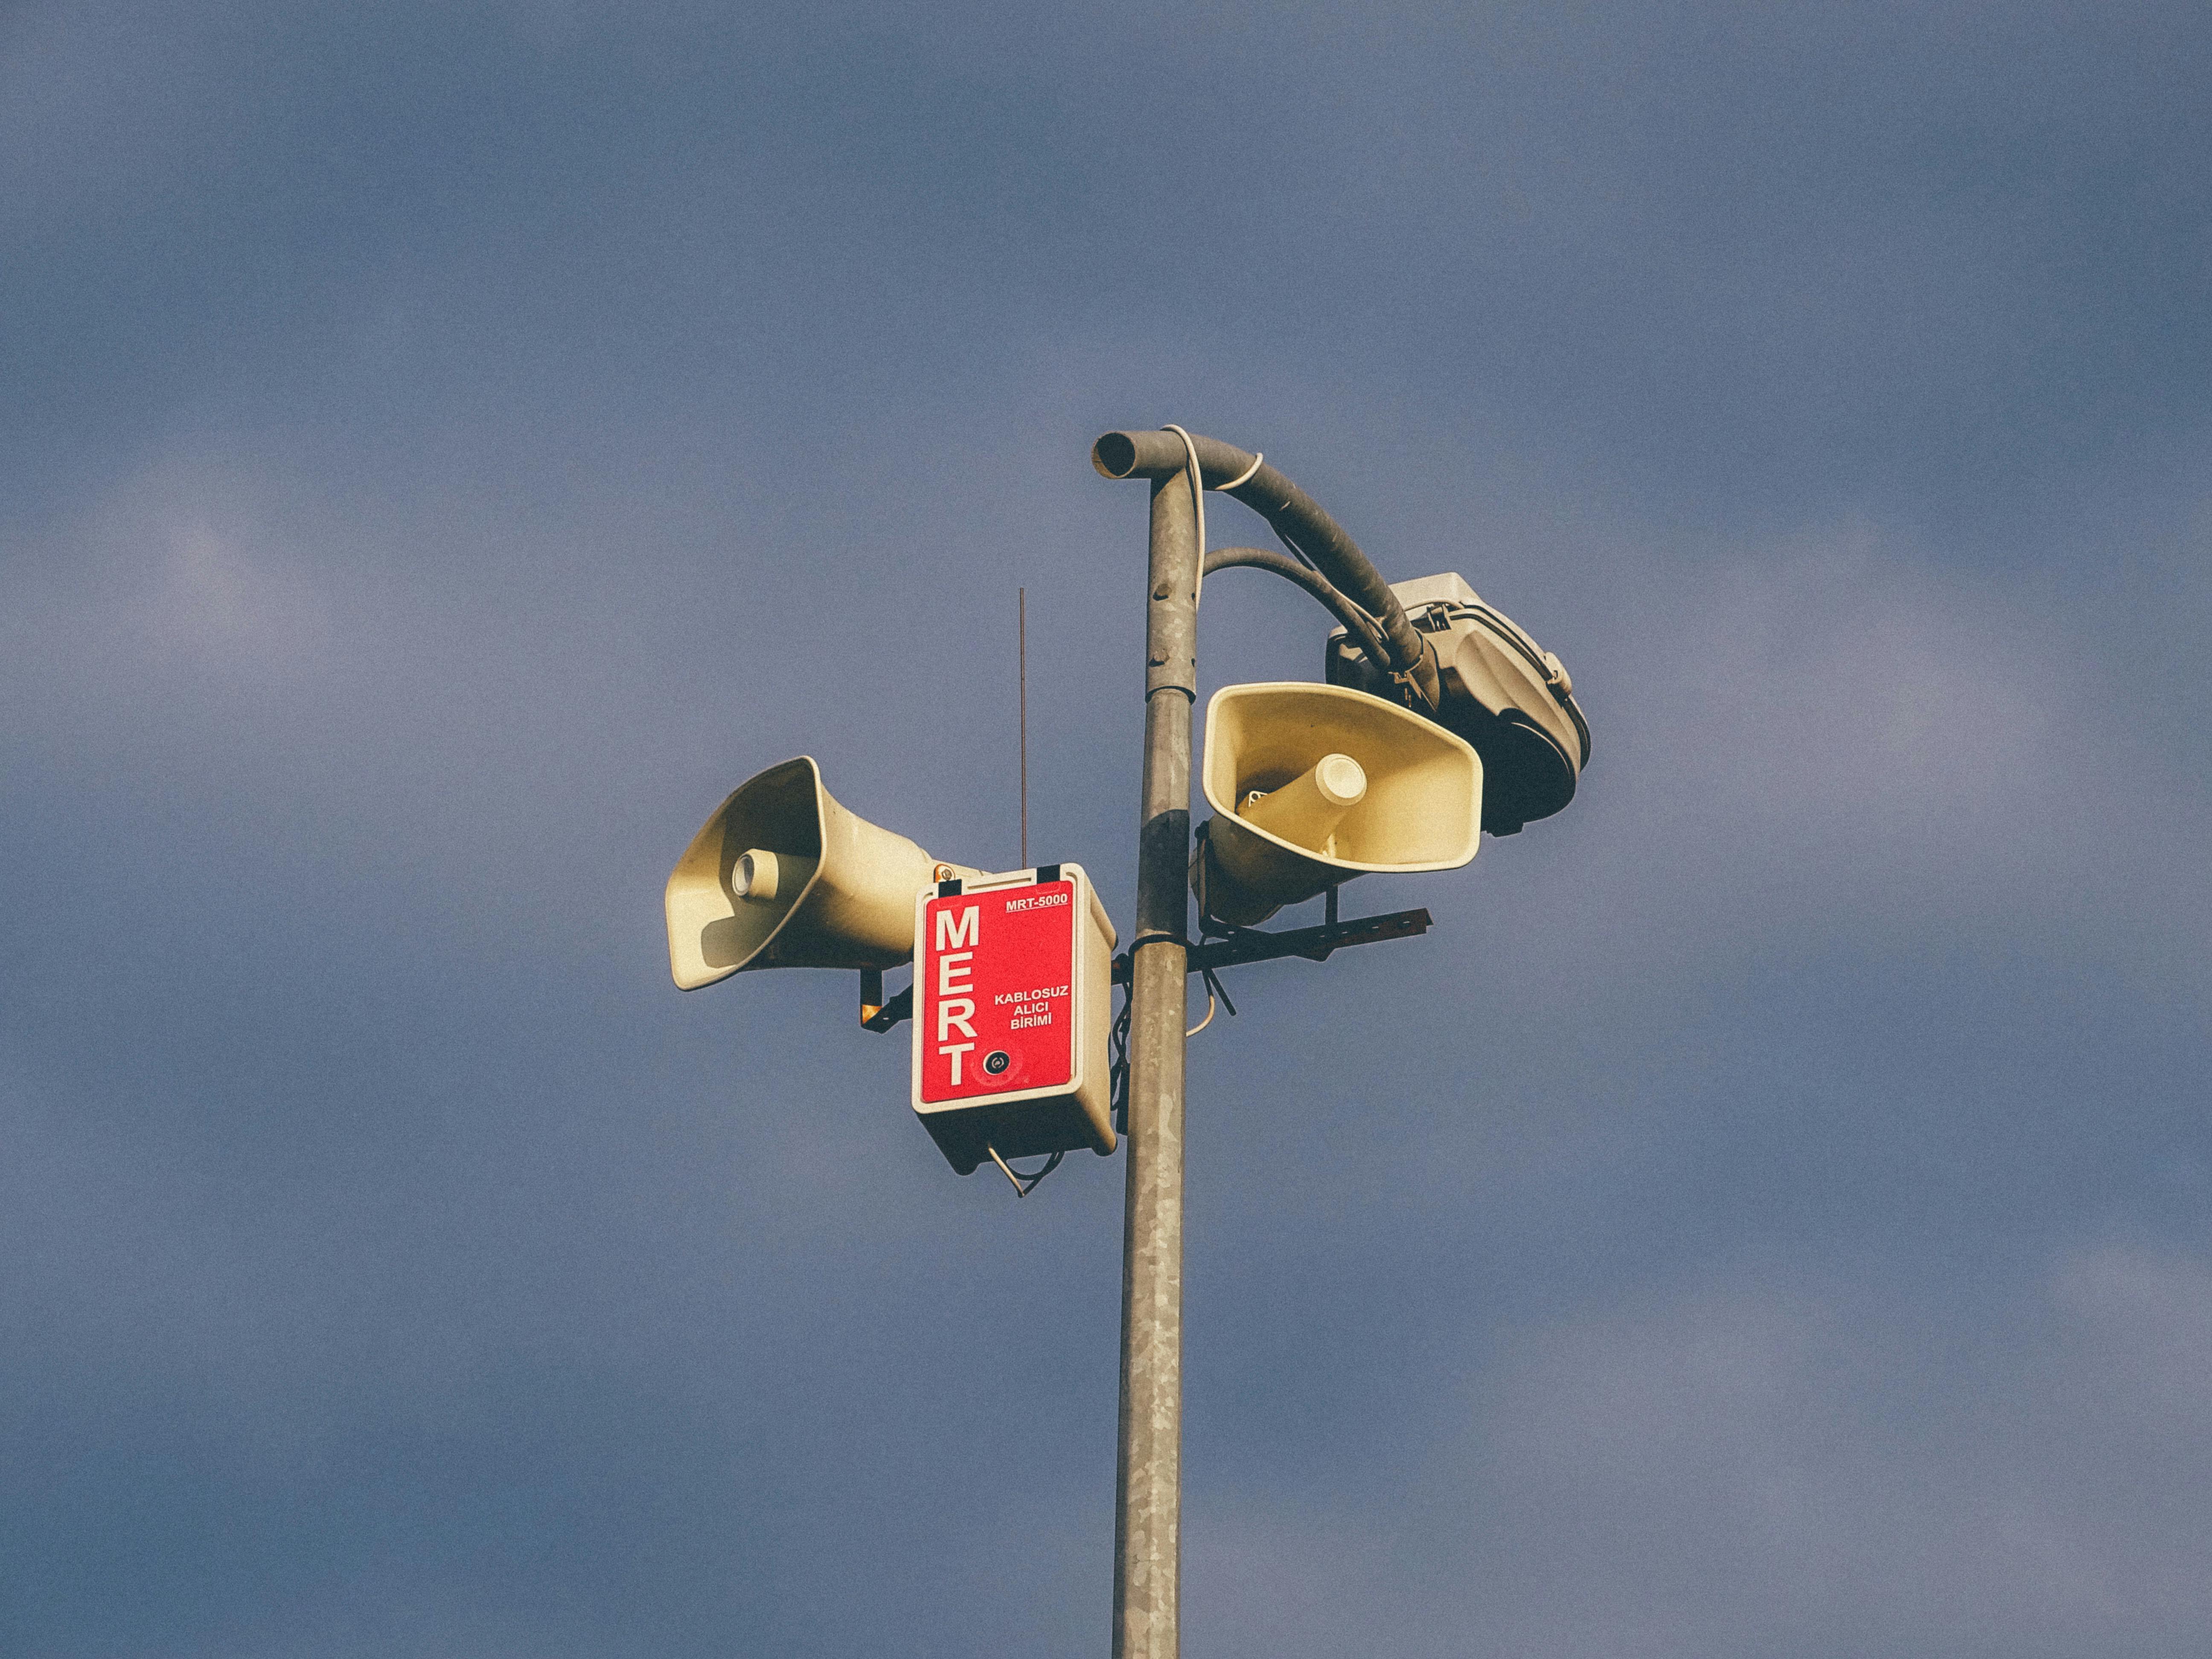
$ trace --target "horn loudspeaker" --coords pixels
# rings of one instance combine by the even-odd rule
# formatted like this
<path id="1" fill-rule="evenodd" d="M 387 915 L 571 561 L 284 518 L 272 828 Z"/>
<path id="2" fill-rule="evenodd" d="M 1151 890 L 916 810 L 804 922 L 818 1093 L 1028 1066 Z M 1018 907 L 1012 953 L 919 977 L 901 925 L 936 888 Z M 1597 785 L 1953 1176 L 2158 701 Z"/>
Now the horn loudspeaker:
<path id="1" fill-rule="evenodd" d="M 1218 690 L 1208 705 L 1201 776 L 1204 796 L 1214 812 L 1192 868 L 1192 886 L 1214 920 L 1246 927 L 1362 873 L 1423 872 L 1459 867 L 1474 858 L 1480 844 L 1483 763 L 1467 741 L 1416 714 L 1360 690 L 1306 683 L 1234 685 Z"/>
<path id="2" fill-rule="evenodd" d="M 880 969 L 906 963 L 912 954 L 915 894 L 941 878 L 974 878 L 979 872 L 938 861 L 914 842 L 860 817 L 837 802 L 823 785 L 818 764 L 802 756 L 762 771 L 733 791 L 693 838 L 667 880 L 665 903 L 672 974 L 678 988 L 696 989 L 741 971 L 787 967 Z"/>

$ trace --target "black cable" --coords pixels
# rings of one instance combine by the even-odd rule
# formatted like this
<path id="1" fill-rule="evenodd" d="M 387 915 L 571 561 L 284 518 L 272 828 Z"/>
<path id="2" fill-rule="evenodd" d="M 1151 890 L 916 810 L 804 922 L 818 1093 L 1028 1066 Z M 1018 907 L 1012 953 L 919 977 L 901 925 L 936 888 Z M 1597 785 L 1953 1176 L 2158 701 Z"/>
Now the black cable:
<path id="1" fill-rule="evenodd" d="M 1304 590 L 1342 623 L 1356 645 L 1381 673 L 1394 672 L 1386 639 L 1379 622 L 1308 564 L 1297 563 L 1271 550 L 1255 547 L 1231 547 L 1210 550 L 1201 565 L 1206 574 L 1233 567 L 1262 569 L 1291 581 Z"/>
<path id="2" fill-rule="evenodd" d="M 1202 981 L 1211 995 L 1216 996 L 1231 1017 L 1237 1016 L 1237 1011 L 1217 976 L 1214 969 L 1209 966 L 1200 969 Z"/>
<path id="3" fill-rule="evenodd" d="M 1016 1177 L 1018 1188 L 1021 1195 L 1026 1196 L 1061 1164 L 1065 1155 L 1064 1152 L 1056 1151 L 1050 1154 L 1044 1164 L 1032 1175 L 1025 1175 L 1020 1171 L 1013 1170 L 1010 1163 L 1004 1165 Z"/>
<path id="4" fill-rule="evenodd" d="M 1109 1114 L 1116 1135 L 1127 1135 L 1130 1065 L 1127 1048 L 1131 1017 L 1132 988 L 1123 987 L 1123 1006 L 1109 1035 L 1115 1056 L 1109 1069 Z"/>

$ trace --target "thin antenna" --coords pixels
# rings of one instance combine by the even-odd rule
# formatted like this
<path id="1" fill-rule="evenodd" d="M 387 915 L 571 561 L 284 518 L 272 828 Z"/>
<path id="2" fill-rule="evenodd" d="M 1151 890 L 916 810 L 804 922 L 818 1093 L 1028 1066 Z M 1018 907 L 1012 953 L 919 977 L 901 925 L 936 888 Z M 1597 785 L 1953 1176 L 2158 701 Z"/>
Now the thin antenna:
<path id="1" fill-rule="evenodd" d="M 1018 630 L 1020 830 L 1020 863 L 1024 868 L 1029 866 L 1028 832 L 1026 708 L 1026 613 L 1025 586 L 1018 588 Z"/>

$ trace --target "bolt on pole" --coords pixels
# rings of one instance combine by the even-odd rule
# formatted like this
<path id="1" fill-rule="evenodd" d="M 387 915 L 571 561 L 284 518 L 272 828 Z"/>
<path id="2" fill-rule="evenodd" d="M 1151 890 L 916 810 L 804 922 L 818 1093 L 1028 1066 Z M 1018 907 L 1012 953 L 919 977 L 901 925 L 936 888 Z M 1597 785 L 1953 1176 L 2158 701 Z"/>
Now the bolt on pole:
<path id="1" fill-rule="evenodd" d="M 1191 480 L 1181 471 L 1152 480 L 1146 642 L 1145 753 L 1140 812 L 1136 930 L 1133 938 L 1122 1332 L 1115 1534 L 1114 1659 L 1176 1659 L 1179 1652 L 1182 1297 L 1189 793 L 1197 593 L 1200 567 Z"/>

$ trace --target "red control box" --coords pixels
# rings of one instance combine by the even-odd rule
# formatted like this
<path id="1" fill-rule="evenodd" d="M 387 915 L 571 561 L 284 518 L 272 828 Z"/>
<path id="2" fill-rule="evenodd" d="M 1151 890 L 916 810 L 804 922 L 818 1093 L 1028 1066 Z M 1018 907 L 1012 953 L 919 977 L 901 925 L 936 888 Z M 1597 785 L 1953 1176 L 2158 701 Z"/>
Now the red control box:
<path id="1" fill-rule="evenodd" d="M 957 884 L 949 881 L 917 896 L 915 951 L 913 1107 L 957 1171 L 969 1174 L 994 1151 L 1002 1159 L 1088 1146 L 1103 1155 L 1113 1151 L 1107 1048 L 1114 930 L 1080 866 L 1061 864 Z"/>

